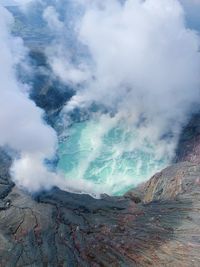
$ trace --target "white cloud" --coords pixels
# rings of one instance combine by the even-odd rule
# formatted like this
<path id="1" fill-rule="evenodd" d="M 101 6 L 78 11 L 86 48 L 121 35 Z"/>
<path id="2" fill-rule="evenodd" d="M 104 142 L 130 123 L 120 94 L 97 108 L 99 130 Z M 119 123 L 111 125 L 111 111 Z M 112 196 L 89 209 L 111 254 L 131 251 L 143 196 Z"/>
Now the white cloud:
<path id="1" fill-rule="evenodd" d="M 42 117 L 44 112 L 40 109 L 31 101 L 26 93 L 25 85 L 21 84 L 16 77 L 16 64 L 22 61 L 26 55 L 26 50 L 21 39 L 12 37 L 9 31 L 10 26 L 13 21 L 11 14 L 4 8 L 0 6 L 0 86 L 0 105 L 1 109 L 0 116 L 0 126 L 1 130 L 0 137 L 0 146 L 8 146 L 20 153 L 20 158 L 16 159 L 12 167 L 12 173 L 14 181 L 21 186 L 25 186 L 27 190 L 34 191 L 43 188 L 48 188 L 55 183 L 55 175 L 47 171 L 43 164 L 44 159 L 52 157 L 57 146 L 57 139 L 55 131 L 44 123 Z"/>
<path id="2" fill-rule="evenodd" d="M 194 109 L 195 104 L 199 104 L 200 68 L 199 43 L 199 37 L 194 31 L 187 29 L 183 8 L 177 0 L 162 1 L 158 0 L 127 0 L 123 4 L 116 0 L 104 1 L 77 1 L 74 11 L 78 10 L 78 14 L 73 13 L 73 24 L 68 19 L 60 20 L 60 9 L 64 17 L 68 10 L 62 10 L 61 6 L 65 7 L 65 2 L 59 1 L 51 2 L 51 4 L 43 3 L 45 8 L 44 17 L 49 27 L 55 35 L 55 40 L 47 51 L 50 63 L 56 75 L 67 83 L 78 87 L 76 95 L 66 107 L 67 112 L 75 107 L 89 107 L 92 102 L 105 105 L 108 109 L 114 110 L 117 118 L 124 120 L 131 127 L 137 127 L 141 135 L 140 141 L 141 145 L 146 138 L 156 144 L 158 152 L 172 155 L 180 129 L 187 119 L 188 114 Z M 16 183 L 32 190 L 55 185 L 65 187 L 65 183 L 60 176 L 49 172 L 43 165 L 44 159 L 52 156 L 57 145 L 57 139 L 54 130 L 44 124 L 41 118 L 43 113 L 24 93 L 24 86 L 17 81 L 15 73 L 15 64 L 22 59 L 25 52 L 21 39 L 13 38 L 9 33 L 9 24 L 13 21 L 7 10 L 0 8 L 0 77 L 1 85 L 0 92 L 1 96 L 0 101 L 1 106 L 0 123 L 1 130 L 0 145 L 8 145 L 21 152 L 21 158 L 15 161 L 12 170 Z M 69 31 L 74 23 L 76 19 L 74 30 L 75 38 L 71 41 Z M 91 189 L 92 185 L 80 180 L 80 189 L 87 187 Z M 174 136 L 171 141 L 162 139 L 163 135 L 170 133 Z M 186 11 L 189 12 L 186 6 L 186 0 L 182 0 Z M 72 187 L 76 186 L 74 181 L 69 181 Z"/>
<path id="3" fill-rule="evenodd" d="M 0 4 L 4 6 L 17 6 L 29 4 L 31 1 L 34 1 L 32 0 L 0 0 Z"/>
<path id="4" fill-rule="evenodd" d="M 74 60 L 69 45 L 70 39 L 67 33 L 69 23 L 66 19 L 61 20 L 64 25 L 61 30 L 55 27 L 55 38 L 51 48 L 47 50 L 49 61 L 56 75 L 68 84 L 79 85 L 76 94 L 66 106 L 63 112 L 68 112 L 75 108 L 87 108 L 94 102 L 105 106 L 121 120 L 125 121 L 134 131 L 136 126 L 140 134 L 139 144 L 143 145 L 146 140 L 155 145 L 155 149 L 161 157 L 166 153 L 168 157 L 172 157 L 181 128 L 186 122 L 189 116 L 199 104 L 200 98 L 200 57 L 199 50 L 200 40 L 198 34 L 187 27 L 185 12 L 189 15 L 189 9 L 184 5 L 185 10 L 178 0 L 169 0 L 165 1 L 155 0 L 148 0 L 144 1 L 136 0 L 119 1 L 115 0 L 105 1 L 86 1 L 76 0 L 74 19 L 75 21 L 74 32 L 76 39 L 73 48 Z M 54 6 L 54 10 L 59 13 L 61 1 L 58 1 Z M 48 23 L 55 21 L 55 17 L 52 13 L 47 19 Z M 84 56 L 79 56 L 79 51 L 85 47 Z M 171 134 L 171 139 L 162 137 Z"/>
<path id="5" fill-rule="evenodd" d="M 116 0 L 111 1 L 93 1 L 93 5 L 84 4 L 85 12 L 76 29 L 79 42 L 87 48 L 91 57 L 91 61 L 88 65 L 88 59 L 81 59 L 82 64 L 81 72 L 83 77 L 81 81 L 87 80 L 86 87 L 77 93 L 67 107 L 68 111 L 71 105 L 88 105 L 94 101 L 131 114 L 136 113 L 145 117 L 150 124 L 155 123 L 155 127 L 160 127 L 161 134 L 167 130 L 176 131 L 183 122 L 199 96 L 199 83 L 200 57 L 198 52 L 199 44 L 199 38 L 196 33 L 186 28 L 183 9 L 177 0 L 164 1 L 154 0 L 141 1 L 137 0 L 128 0 L 122 5 Z M 67 46 L 66 38 L 59 37 L 53 46 L 50 61 L 54 70 L 63 80 L 80 84 L 81 78 L 71 79 L 70 73 L 80 72 L 80 66 L 73 65 L 63 48 Z"/>

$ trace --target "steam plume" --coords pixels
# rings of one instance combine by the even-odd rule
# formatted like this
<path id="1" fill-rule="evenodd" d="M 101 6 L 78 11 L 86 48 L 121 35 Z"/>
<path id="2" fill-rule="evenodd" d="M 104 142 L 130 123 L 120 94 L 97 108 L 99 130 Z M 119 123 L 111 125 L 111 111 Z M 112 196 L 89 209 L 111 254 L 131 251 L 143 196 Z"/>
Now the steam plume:
<path id="1" fill-rule="evenodd" d="M 141 117 L 145 119 L 146 132 L 153 127 L 158 139 L 170 132 L 173 136 L 177 136 L 188 115 L 199 102 L 199 81 L 200 57 L 198 52 L 199 46 L 199 37 L 196 32 L 186 27 L 186 23 L 183 8 L 177 0 L 164 1 L 154 0 L 140 1 L 138 0 L 114 1 L 90 1 L 82 2 L 83 15 L 76 25 L 76 36 L 79 44 L 87 48 L 90 59 L 89 63 L 85 58 L 79 58 L 75 65 L 65 50 L 67 39 L 63 38 L 66 22 L 60 22 L 61 27 L 56 27 L 59 17 L 55 7 L 48 7 L 43 14 L 49 25 L 55 24 L 53 28 L 57 31 L 57 41 L 49 53 L 49 60 L 55 73 L 66 82 L 76 85 L 80 83 L 84 84 L 67 106 L 65 110 L 69 111 L 76 107 L 84 107 L 96 102 L 116 111 L 126 117 L 130 116 L 137 120 Z"/>
<path id="2" fill-rule="evenodd" d="M 188 9 L 185 1 L 171 0 L 165 1 L 155 0 L 97 1 L 85 1 L 77 0 L 73 1 L 36 1 L 43 7 L 43 18 L 47 23 L 47 27 L 54 33 L 55 37 L 51 45 L 46 51 L 49 62 L 56 76 L 66 83 L 74 87 L 76 94 L 66 105 L 62 113 L 68 113 L 77 107 L 87 109 L 94 103 L 105 108 L 109 111 L 106 115 L 99 112 L 98 119 L 102 124 L 100 129 L 108 130 L 112 122 L 114 126 L 124 121 L 126 129 L 136 129 L 138 133 L 138 138 L 130 144 L 130 150 L 143 145 L 147 141 L 155 147 L 155 153 L 159 156 L 167 154 L 170 160 L 173 155 L 182 126 L 186 123 L 188 117 L 199 104 L 200 67 L 199 40 L 198 34 L 187 26 L 185 13 Z M 0 97 L 1 108 L 0 121 L 1 130 L 0 139 L 0 146 L 7 145 L 18 151 L 20 156 L 15 161 L 12 167 L 12 173 L 14 181 L 31 191 L 48 188 L 53 185 L 87 188 L 87 191 L 102 190 L 93 188 L 93 184 L 82 180 L 76 186 L 76 181 L 64 181 L 62 176 L 48 171 L 44 164 L 45 159 L 53 156 L 57 147 L 57 137 L 55 131 L 42 121 L 43 112 L 29 99 L 26 85 L 20 83 L 16 76 L 16 67 L 18 63 L 22 63 L 26 56 L 26 50 L 21 39 L 12 37 L 9 31 L 13 18 L 4 8 L 0 6 L 0 76 L 1 80 Z M 185 11 L 180 3 L 184 5 Z"/>
<path id="3" fill-rule="evenodd" d="M 1 108 L 0 117 L 0 129 L 1 127 L 0 142 L 0 146 L 8 146 L 19 152 L 19 157 L 15 160 L 11 170 L 14 181 L 19 185 L 22 186 L 31 191 L 35 191 L 44 188 L 49 188 L 56 180 L 55 175 L 47 171 L 43 164 L 45 159 L 53 156 L 57 145 L 57 139 L 56 134 L 53 129 L 46 125 L 42 119 L 43 115 L 43 111 L 37 107 L 28 97 L 28 87 L 17 80 L 16 69 L 17 64 L 22 63 L 26 56 L 26 50 L 21 39 L 12 37 L 10 33 L 10 27 L 13 22 L 13 18 L 9 12 L 4 8 L 0 6 L 0 79 L 1 83 L 0 92 L 0 104 Z"/>
<path id="4" fill-rule="evenodd" d="M 110 124 L 113 120 L 113 113 L 116 120 L 116 125 L 123 121 L 127 123 L 127 128 L 132 127 L 133 131 L 137 130 L 138 138 L 130 144 L 130 149 L 134 150 L 138 146 L 144 147 L 146 141 L 153 146 L 158 157 L 165 155 L 172 160 L 180 131 L 190 115 L 198 108 L 199 100 L 200 71 L 199 37 L 196 31 L 188 28 L 185 13 L 188 9 L 185 1 L 169 0 L 170 1 L 150 0 L 143 1 L 137 0 L 130 0 L 122 1 L 112 0 L 110 1 L 75 1 L 75 8 L 79 7 L 79 16 L 74 15 L 71 26 L 74 31 L 77 49 L 74 54 L 69 52 L 69 41 L 68 34 L 69 21 L 61 18 L 60 3 L 47 6 L 43 15 L 49 26 L 56 33 L 55 40 L 50 48 L 46 51 L 52 68 L 56 75 L 66 83 L 72 85 L 77 89 L 76 94 L 64 108 L 63 113 L 68 113 L 77 108 L 87 109 L 94 103 L 111 111 Z M 101 119 L 103 129 L 111 127 Z M 185 12 L 181 4 L 184 4 Z"/>

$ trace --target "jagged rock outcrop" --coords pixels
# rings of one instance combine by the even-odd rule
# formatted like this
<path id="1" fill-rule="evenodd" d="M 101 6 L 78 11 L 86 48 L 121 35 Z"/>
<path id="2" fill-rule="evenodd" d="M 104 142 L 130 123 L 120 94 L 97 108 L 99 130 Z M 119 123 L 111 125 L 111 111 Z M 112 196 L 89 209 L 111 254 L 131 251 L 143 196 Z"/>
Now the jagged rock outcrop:
<path id="1" fill-rule="evenodd" d="M 65 192 L 55 188 L 48 192 L 43 192 L 33 197 L 20 190 L 11 182 L 8 172 L 10 160 L 1 150 L 0 157 L 0 267 L 11 267 L 32 266 L 37 267 L 48 266 L 53 267 L 70 266 L 89 266 L 93 267 L 102 266 L 108 267 L 155 266 L 200 266 L 200 166 L 196 164 L 187 162 L 175 164 L 152 177 L 149 181 L 138 188 L 129 192 L 123 197 L 112 197 L 104 196 L 99 201 L 87 195 L 78 195 Z"/>

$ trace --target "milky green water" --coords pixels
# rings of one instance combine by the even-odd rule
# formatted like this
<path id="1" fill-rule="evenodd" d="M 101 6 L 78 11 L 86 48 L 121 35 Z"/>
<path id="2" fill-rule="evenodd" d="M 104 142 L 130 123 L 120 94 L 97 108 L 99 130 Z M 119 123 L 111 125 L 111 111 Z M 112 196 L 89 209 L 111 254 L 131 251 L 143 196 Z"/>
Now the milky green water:
<path id="1" fill-rule="evenodd" d="M 157 155 L 158 145 L 150 142 L 145 138 L 140 138 L 140 132 L 135 128 L 128 126 L 122 121 L 117 121 L 106 117 L 102 119 L 88 121 L 79 123 L 75 123 L 72 127 L 68 129 L 68 135 L 65 141 L 60 142 L 58 154 L 60 158 L 58 165 L 58 169 L 64 172 L 66 179 L 72 187 L 79 189 L 85 192 L 98 193 L 106 193 L 112 195 L 121 195 L 138 184 L 146 180 L 157 171 L 165 167 L 169 161 L 168 155 Z"/>

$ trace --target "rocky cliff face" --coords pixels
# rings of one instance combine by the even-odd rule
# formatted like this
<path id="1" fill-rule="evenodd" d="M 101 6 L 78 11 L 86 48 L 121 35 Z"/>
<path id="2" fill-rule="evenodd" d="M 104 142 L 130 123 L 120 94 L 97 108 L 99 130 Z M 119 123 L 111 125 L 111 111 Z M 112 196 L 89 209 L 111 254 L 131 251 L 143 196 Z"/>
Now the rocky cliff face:
<path id="1" fill-rule="evenodd" d="M 32 266 L 37 267 L 44 266 L 57 267 L 66 266 L 70 267 L 77 266 L 106 267 L 157 266 L 200 266 L 200 164 L 189 162 L 177 163 L 152 177 L 149 181 L 138 188 L 129 192 L 123 197 L 112 197 L 104 196 L 99 200 L 94 199 L 87 195 L 79 195 L 67 193 L 55 188 L 49 192 L 45 192 L 33 197 L 18 189 L 11 181 L 8 172 L 10 160 L 1 150 L 0 157 L 0 267 L 11 267 Z"/>
<path id="2" fill-rule="evenodd" d="M 180 137 L 179 144 L 177 148 L 175 162 L 186 161 L 192 162 L 198 164 L 200 164 L 200 114 L 195 114 L 190 120 L 189 122 L 183 130 L 181 135 Z"/>

